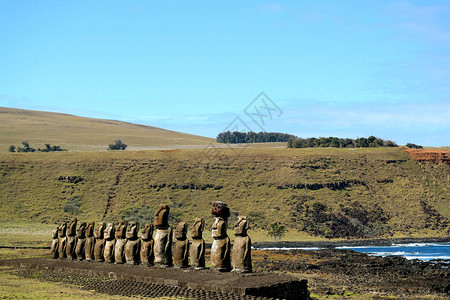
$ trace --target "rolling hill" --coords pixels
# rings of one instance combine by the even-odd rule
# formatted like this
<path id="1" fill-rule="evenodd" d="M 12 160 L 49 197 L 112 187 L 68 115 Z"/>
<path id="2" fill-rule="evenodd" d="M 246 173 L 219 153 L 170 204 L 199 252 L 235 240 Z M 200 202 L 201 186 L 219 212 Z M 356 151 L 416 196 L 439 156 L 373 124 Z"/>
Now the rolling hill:
<path id="1" fill-rule="evenodd" d="M 195 217 L 204 217 L 211 226 L 210 204 L 218 199 L 228 203 L 232 213 L 229 223 L 233 224 L 239 214 L 248 216 L 253 230 L 262 230 L 277 220 L 289 228 L 289 239 L 322 238 L 363 238 L 397 236 L 447 236 L 450 232 L 450 205 L 449 190 L 450 166 L 444 162 L 418 162 L 399 148 L 322 149 L 314 148 L 305 149 L 245 148 L 240 151 L 225 148 L 207 160 L 202 159 L 205 149 L 175 150 L 36 153 L 0 153 L 0 219 L 51 224 L 77 216 L 82 221 L 117 221 L 122 218 L 142 222 L 150 222 L 160 202 L 171 205 L 171 225 L 181 221 L 191 222 Z"/>
<path id="2" fill-rule="evenodd" d="M 44 148 L 44 144 L 58 145 L 70 151 L 85 151 L 106 150 L 108 144 L 114 143 L 114 139 L 120 139 L 128 145 L 128 150 L 151 149 L 166 147 L 170 148 L 204 146 L 214 141 L 214 139 L 167 130 L 155 127 L 147 126 L 112 120 L 85 118 L 67 114 L 0 107 L 0 152 L 7 152 L 10 145 L 19 145 L 23 141 L 27 141 L 35 148 Z"/>

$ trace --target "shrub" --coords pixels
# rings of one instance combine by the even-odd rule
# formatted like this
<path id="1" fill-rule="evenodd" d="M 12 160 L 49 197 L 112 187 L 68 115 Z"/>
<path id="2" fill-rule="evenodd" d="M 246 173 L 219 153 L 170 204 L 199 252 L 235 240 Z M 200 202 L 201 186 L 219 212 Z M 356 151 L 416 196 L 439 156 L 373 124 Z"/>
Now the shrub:
<path id="1" fill-rule="evenodd" d="M 15 148 L 17 148 L 13 145 L 12 144 L 9 148 L 9 152 L 15 152 Z"/>
<path id="2" fill-rule="evenodd" d="M 37 150 L 33 148 L 32 148 L 28 142 L 27 141 L 23 141 L 22 143 L 24 147 L 23 148 L 19 146 L 17 149 L 17 152 L 34 152 Z"/>
<path id="3" fill-rule="evenodd" d="M 273 222 L 275 223 L 270 224 L 268 229 L 267 230 L 268 235 L 274 238 L 274 241 L 278 240 L 276 239 L 280 240 L 285 236 L 286 230 L 285 226 L 278 222 Z"/>
<path id="4" fill-rule="evenodd" d="M 78 213 L 82 203 L 82 197 L 80 196 L 76 196 L 69 198 L 63 208 L 64 212 L 71 213 L 73 214 Z"/>
<path id="5" fill-rule="evenodd" d="M 407 148 L 418 149 L 423 149 L 423 146 L 411 143 L 407 143 L 406 146 Z"/>
<path id="6" fill-rule="evenodd" d="M 56 145 L 52 146 L 49 144 L 45 144 L 46 148 L 42 149 L 39 148 L 38 151 L 42 152 L 46 152 L 61 151 L 68 151 L 67 149 L 63 149 L 59 146 Z"/>
<path id="7" fill-rule="evenodd" d="M 120 139 L 116 139 L 114 144 L 109 144 L 108 149 L 109 150 L 125 150 L 127 148 L 127 144 L 123 143 Z"/>

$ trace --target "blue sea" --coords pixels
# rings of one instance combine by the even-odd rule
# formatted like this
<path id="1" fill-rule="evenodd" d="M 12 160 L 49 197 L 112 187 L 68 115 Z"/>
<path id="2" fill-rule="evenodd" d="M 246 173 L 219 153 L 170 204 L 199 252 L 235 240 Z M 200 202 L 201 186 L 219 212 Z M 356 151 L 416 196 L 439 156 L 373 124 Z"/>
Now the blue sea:
<path id="1" fill-rule="evenodd" d="M 390 246 L 378 246 L 356 247 L 337 247 L 337 249 L 350 249 L 355 251 L 360 252 L 366 253 L 370 255 L 381 256 L 402 256 L 408 259 L 417 259 L 425 261 L 433 260 L 435 259 L 450 260 L 450 243 L 412 243 L 410 244 L 394 244 Z"/>
<path id="2" fill-rule="evenodd" d="M 336 249 L 348 249 L 376 256 L 402 256 L 409 260 L 416 259 L 427 261 L 438 259 L 446 260 L 450 260 L 450 242 L 445 243 L 421 243 L 399 244 L 393 244 L 390 246 L 375 246 L 353 247 L 336 247 Z M 309 250 L 318 250 L 321 248 L 298 248 L 294 247 L 292 248 L 264 248 L 268 250 L 292 250 L 296 249 Z"/>

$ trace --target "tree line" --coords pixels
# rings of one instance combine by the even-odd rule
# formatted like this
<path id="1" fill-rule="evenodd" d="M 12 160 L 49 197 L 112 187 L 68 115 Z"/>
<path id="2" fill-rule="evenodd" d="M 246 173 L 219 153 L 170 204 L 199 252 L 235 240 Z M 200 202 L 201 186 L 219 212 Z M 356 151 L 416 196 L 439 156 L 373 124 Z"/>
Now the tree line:
<path id="1" fill-rule="evenodd" d="M 288 148 L 299 148 L 322 147 L 349 148 L 360 147 L 397 147 L 398 145 L 394 142 L 390 140 L 384 140 L 375 136 L 371 136 L 367 138 L 363 137 L 355 139 L 346 138 L 330 137 L 308 138 L 305 139 L 301 138 L 292 138 L 288 140 L 287 145 Z"/>
<path id="2" fill-rule="evenodd" d="M 272 132 L 258 132 L 258 133 L 250 131 L 251 132 L 241 132 L 235 131 L 233 132 L 227 131 L 225 132 L 219 133 L 216 139 L 217 143 L 253 143 L 276 142 L 286 142 L 290 139 L 297 138 L 296 136 L 284 133 Z"/>
<path id="3" fill-rule="evenodd" d="M 66 149 L 64 149 L 57 145 L 50 146 L 52 145 L 48 144 L 45 144 L 45 148 L 41 149 L 41 148 L 36 149 L 30 146 L 29 142 L 25 141 L 22 142 L 23 147 L 19 146 L 16 149 L 16 146 L 12 145 L 9 148 L 9 152 L 36 152 L 36 151 L 40 152 L 44 152 L 63 151 L 69 151 Z"/>
<path id="4" fill-rule="evenodd" d="M 10 145 L 8 151 L 11 152 L 45 152 L 64 151 L 69 151 L 66 149 L 61 148 L 61 146 L 55 145 L 45 144 L 45 148 L 41 149 L 41 148 L 36 149 L 31 146 L 28 141 L 23 141 L 21 146 L 16 147 L 15 145 Z M 114 144 L 109 144 L 108 146 L 108 150 L 124 150 L 127 148 L 127 144 L 123 143 L 120 139 L 116 139 Z"/>

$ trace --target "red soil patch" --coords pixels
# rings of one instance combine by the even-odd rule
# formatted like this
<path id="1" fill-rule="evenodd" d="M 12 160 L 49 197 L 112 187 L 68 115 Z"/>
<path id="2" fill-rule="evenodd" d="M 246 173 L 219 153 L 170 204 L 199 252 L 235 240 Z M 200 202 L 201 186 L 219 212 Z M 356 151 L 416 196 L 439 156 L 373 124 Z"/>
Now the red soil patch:
<path id="1" fill-rule="evenodd" d="M 402 150 L 409 154 L 408 155 L 412 159 L 418 161 L 422 163 L 436 163 L 434 164 L 444 163 L 450 166 L 450 150 L 436 150 L 414 149 L 406 149 L 408 148 Z"/>

